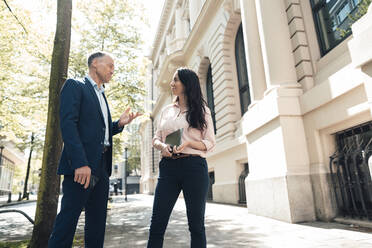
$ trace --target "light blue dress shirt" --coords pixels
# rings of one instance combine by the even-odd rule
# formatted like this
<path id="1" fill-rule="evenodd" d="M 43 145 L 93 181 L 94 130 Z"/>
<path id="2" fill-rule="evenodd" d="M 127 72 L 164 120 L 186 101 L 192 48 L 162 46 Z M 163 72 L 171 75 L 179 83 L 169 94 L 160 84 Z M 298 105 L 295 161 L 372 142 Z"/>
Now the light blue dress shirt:
<path id="1" fill-rule="evenodd" d="M 104 90 L 104 88 L 101 84 L 101 87 L 99 89 L 97 84 L 90 76 L 86 76 L 94 88 L 98 99 L 100 104 L 101 109 L 104 117 L 105 126 L 106 126 L 105 130 L 105 134 L 104 145 L 106 146 L 110 146 L 109 140 L 109 136 L 108 117 L 108 106 L 107 106 L 103 96 Z"/>

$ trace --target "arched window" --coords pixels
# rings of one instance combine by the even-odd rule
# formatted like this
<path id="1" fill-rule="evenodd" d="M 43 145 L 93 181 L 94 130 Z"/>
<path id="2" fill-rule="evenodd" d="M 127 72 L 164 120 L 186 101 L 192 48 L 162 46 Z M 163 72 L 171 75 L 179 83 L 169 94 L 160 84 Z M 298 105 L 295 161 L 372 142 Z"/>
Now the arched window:
<path id="1" fill-rule="evenodd" d="M 213 88 L 212 73 L 212 69 L 210 64 L 208 69 L 207 76 L 206 86 L 207 90 L 207 103 L 209 108 L 211 112 L 214 127 L 214 131 L 216 135 L 216 122 L 215 118 L 214 99 Z"/>
<path id="2" fill-rule="evenodd" d="M 242 24 L 240 24 L 236 37 L 235 42 L 235 51 L 236 63 L 238 80 L 240 97 L 241 109 L 242 114 L 244 114 L 247 110 L 251 102 L 248 80 L 247 68 L 246 63 L 245 52 L 243 36 L 242 28 Z"/>

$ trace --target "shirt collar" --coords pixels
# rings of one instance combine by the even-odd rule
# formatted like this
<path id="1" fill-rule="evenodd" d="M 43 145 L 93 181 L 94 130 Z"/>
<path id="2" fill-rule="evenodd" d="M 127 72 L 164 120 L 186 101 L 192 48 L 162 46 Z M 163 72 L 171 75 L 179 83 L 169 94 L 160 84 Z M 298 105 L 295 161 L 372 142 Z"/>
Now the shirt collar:
<path id="1" fill-rule="evenodd" d="M 173 106 L 179 109 L 180 109 L 180 108 L 179 104 L 176 98 L 173 103 Z M 182 111 L 182 113 L 187 112 L 187 108 L 184 109 L 186 110 Z"/>
<path id="2" fill-rule="evenodd" d="M 96 90 L 101 93 L 104 93 L 104 88 L 102 84 L 101 87 L 98 87 L 97 83 L 88 75 L 86 77 L 88 80 L 92 85 L 95 89 Z"/>

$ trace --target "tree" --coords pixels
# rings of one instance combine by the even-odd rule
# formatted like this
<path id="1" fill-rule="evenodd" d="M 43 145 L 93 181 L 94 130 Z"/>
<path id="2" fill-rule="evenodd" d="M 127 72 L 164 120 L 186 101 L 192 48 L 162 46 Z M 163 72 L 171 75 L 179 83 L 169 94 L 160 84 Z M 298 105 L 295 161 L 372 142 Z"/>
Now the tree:
<path id="1" fill-rule="evenodd" d="M 34 152 L 38 155 L 42 150 L 45 131 L 47 99 L 48 92 L 47 82 L 52 44 L 49 40 L 50 32 L 43 32 L 35 21 L 31 19 L 29 11 L 22 9 L 22 4 L 12 1 L 7 4 L 12 7 L 12 13 L 6 8 L 0 9 L 0 40 L 3 45 L 0 54 L 1 67 L 0 74 L 0 139 L 12 140 L 22 152 L 28 147 L 28 143 L 31 133 L 35 133 L 34 148 Z M 42 7 L 48 9 L 44 4 Z M 27 34 L 24 29 L 29 31 Z M 18 24 L 23 22 L 22 26 Z M 13 18 L 17 15 L 17 19 Z"/>
<path id="2" fill-rule="evenodd" d="M 111 114 L 114 120 L 118 118 L 125 108 L 129 106 L 136 111 L 142 111 L 142 101 L 141 96 L 145 94 L 144 87 L 145 67 L 147 62 L 141 57 L 139 52 L 143 43 L 140 32 L 143 28 L 145 24 L 143 17 L 143 7 L 139 1 L 121 0 L 106 0 L 104 1 L 79 1 L 73 16 L 74 23 L 73 28 L 75 37 L 79 37 L 72 44 L 69 67 L 69 75 L 73 77 L 84 77 L 87 73 L 87 57 L 90 53 L 101 50 L 111 53 L 114 57 L 115 61 L 115 72 L 114 77 L 106 87 L 105 93 L 109 101 Z M 118 160 L 122 159 L 124 140 L 129 137 L 125 134 L 113 136 L 114 149 L 113 154 L 114 159 Z"/>
<path id="3" fill-rule="evenodd" d="M 62 140 L 59 125 L 59 98 L 60 90 L 67 77 L 69 52 L 70 50 L 71 26 L 72 4 L 72 0 L 58 0 L 57 7 L 57 20 L 54 44 L 52 56 L 50 77 L 49 86 L 49 93 L 48 114 L 45 138 L 42 167 L 41 179 L 39 189 L 34 229 L 30 243 L 30 247 L 40 248 L 47 247 L 48 240 L 52 229 L 57 210 L 60 181 L 56 173 L 58 161 L 62 145 Z"/>

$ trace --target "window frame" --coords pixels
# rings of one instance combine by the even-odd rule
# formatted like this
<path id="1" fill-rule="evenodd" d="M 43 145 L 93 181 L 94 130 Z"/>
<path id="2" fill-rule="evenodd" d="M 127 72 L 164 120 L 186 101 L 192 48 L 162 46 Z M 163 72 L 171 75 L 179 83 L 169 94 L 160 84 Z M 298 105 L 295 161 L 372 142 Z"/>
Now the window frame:
<path id="1" fill-rule="evenodd" d="M 235 58 L 237 74 L 238 82 L 238 88 L 239 92 L 240 102 L 241 115 L 245 115 L 243 114 L 248 110 L 248 106 L 252 103 L 251 99 L 248 74 L 246 58 L 245 54 L 244 39 L 242 27 L 242 23 L 241 23 L 238 28 L 235 38 Z M 248 95 L 248 102 L 247 106 L 244 106 L 244 102 L 243 99 L 244 95 L 247 91 Z"/>
<path id="2" fill-rule="evenodd" d="M 211 64 L 209 64 L 207 72 L 206 83 L 206 88 L 207 102 L 209 109 L 210 109 L 214 127 L 214 133 L 216 134 L 217 129 L 216 128 L 215 108 L 214 100 L 213 83 L 212 72 L 212 68 Z"/>

